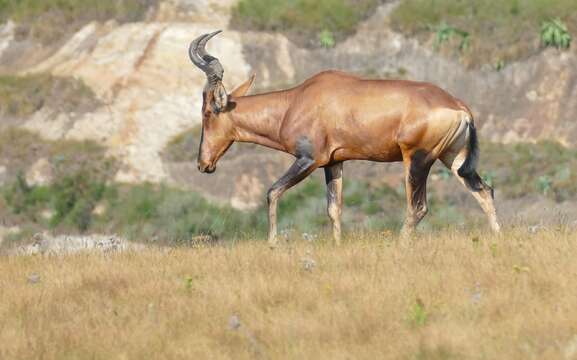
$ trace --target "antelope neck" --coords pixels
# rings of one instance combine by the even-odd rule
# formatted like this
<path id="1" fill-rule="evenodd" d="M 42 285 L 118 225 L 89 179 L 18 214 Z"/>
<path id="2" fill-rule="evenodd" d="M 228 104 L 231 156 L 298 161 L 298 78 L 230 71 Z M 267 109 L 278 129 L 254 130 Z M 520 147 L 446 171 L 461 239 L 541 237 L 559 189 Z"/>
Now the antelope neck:
<path id="1" fill-rule="evenodd" d="M 280 132 L 282 124 L 291 102 L 293 94 L 289 91 L 280 91 L 276 92 L 258 95 L 245 96 L 231 99 L 235 103 L 235 107 L 230 114 L 234 127 L 235 141 L 253 143 L 258 144 L 282 151 L 286 150 L 280 139 Z"/>

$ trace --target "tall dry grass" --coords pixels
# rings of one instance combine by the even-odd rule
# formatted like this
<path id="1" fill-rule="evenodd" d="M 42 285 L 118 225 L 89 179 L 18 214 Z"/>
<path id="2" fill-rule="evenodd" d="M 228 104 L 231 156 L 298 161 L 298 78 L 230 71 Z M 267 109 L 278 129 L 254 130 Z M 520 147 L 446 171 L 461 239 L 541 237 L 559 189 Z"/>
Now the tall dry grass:
<path id="1" fill-rule="evenodd" d="M 514 230 L 498 238 L 479 233 L 450 232 L 426 234 L 412 241 L 377 235 L 351 237 L 340 249 L 323 240 L 313 243 L 299 239 L 271 252 L 264 241 L 252 241 L 197 249 L 152 249 L 136 253 L 108 254 L 85 254 L 63 257 L 0 257 L 0 359 L 299 359 L 304 358 L 345 359 L 537 359 L 576 358 L 577 351 L 577 234 L 562 230 L 545 230 L 535 233 Z"/>

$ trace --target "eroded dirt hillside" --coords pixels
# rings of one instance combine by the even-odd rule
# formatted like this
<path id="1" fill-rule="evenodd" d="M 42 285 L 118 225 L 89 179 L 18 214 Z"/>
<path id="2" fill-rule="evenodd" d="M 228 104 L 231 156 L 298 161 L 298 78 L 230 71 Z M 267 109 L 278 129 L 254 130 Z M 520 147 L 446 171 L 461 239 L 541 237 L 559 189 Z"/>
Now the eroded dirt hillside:
<path id="1" fill-rule="evenodd" d="M 565 52 L 549 50 L 522 62 L 511 64 L 500 71 L 492 69 L 468 70 L 456 61 L 439 56 L 427 47 L 390 30 L 388 17 L 394 4 L 383 5 L 359 27 L 357 33 L 332 49 L 301 49 L 282 35 L 257 32 L 239 32 L 229 28 L 230 12 L 235 0 L 172 0 L 162 2 L 144 22 L 120 24 L 113 21 L 89 23 L 56 48 L 35 52 L 35 44 L 18 38 L 15 24 L 9 21 L 0 27 L 0 70 L 21 74 L 48 74 L 81 79 L 97 96 L 99 107 L 81 113 L 56 110 L 47 104 L 30 116 L 11 123 L 34 132 L 47 139 L 93 140 L 105 146 L 122 163 L 114 179 L 123 182 L 166 182 L 205 193 L 209 198 L 226 201 L 238 208 L 255 208 L 260 202 L 260 195 L 291 161 L 287 156 L 251 146 L 236 146 L 222 160 L 217 173 L 210 178 L 197 173 L 195 163 L 169 160 L 161 155 L 176 136 L 200 124 L 201 90 L 205 81 L 204 75 L 190 64 L 187 55 L 188 43 L 199 34 L 223 28 L 225 32 L 209 45 L 209 51 L 220 59 L 225 68 L 225 84 L 229 90 L 253 73 L 257 73 L 257 90 L 288 87 L 319 71 L 329 68 L 343 69 L 367 77 L 398 77 L 435 82 L 467 102 L 473 108 L 483 138 L 499 142 L 535 141 L 541 139 L 554 139 L 570 147 L 577 145 L 577 55 L 575 51 Z M 364 177 L 386 176 L 389 165 L 375 169 L 353 164 L 363 171 L 352 171 Z M 29 55 L 21 63 L 13 59 L 19 53 Z M 193 140 L 189 147 L 191 154 L 197 144 Z"/>

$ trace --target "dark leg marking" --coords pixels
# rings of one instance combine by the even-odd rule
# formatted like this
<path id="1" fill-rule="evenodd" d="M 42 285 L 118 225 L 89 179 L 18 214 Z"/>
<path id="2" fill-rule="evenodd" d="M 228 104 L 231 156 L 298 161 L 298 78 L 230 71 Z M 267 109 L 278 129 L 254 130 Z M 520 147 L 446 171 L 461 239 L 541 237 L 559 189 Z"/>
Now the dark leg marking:
<path id="1" fill-rule="evenodd" d="M 277 227 L 277 207 L 278 201 L 284 192 L 301 181 L 316 169 L 316 164 L 312 157 L 313 149 L 311 142 L 305 137 L 301 137 L 297 142 L 297 159 L 283 176 L 272 185 L 267 194 L 267 198 L 269 209 L 269 242 L 271 246 L 276 245 Z"/>
<path id="2" fill-rule="evenodd" d="M 462 159 L 463 150 L 458 154 L 453 154 L 449 157 L 442 159 L 443 163 L 454 172 L 453 173 L 463 185 L 471 194 L 479 204 L 487 216 L 491 227 L 495 232 L 499 232 L 500 228 L 494 204 L 494 192 L 492 188 L 482 180 L 475 169 L 470 170 L 466 175 L 466 177 L 461 175 L 459 172 L 463 165 L 458 162 Z"/>
<path id="3" fill-rule="evenodd" d="M 426 214 L 427 210 L 426 185 L 430 169 L 433 163 L 428 157 L 427 153 L 419 149 L 411 158 L 411 164 L 409 174 L 409 181 L 412 187 L 412 205 L 417 214 L 421 215 L 419 221 Z"/>
<path id="4" fill-rule="evenodd" d="M 314 155 L 314 150 L 313 145 L 310 140 L 306 137 L 305 136 L 301 136 L 296 142 L 296 157 L 299 158 L 306 158 L 313 159 Z"/>
<path id="5" fill-rule="evenodd" d="M 428 175 L 431 167 L 434 161 L 430 159 L 425 151 L 421 150 L 417 150 L 411 157 L 410 165 L 406 172 L 407 210 L 405 223 L 403 228 L 403 232 L 406 236 L 413 231 L 428 211 L 427 204 L 426 188 Z"/>
<path id="6" fill-rule="evenodd" d="M 470 174 L 463 178 L 467 187 L 474 192 L 478 192 L 483 191 L 489 193 L 494 200 L 494 189 L 485 182 L 479 175 L 475 170 L 472 174 Z"/>
<path id="7" fill-rule="evenodd" d="M 299 158 L 293 163 L 289 169 L 280 179 L 275 182 L 269 190 L 267 198 L 268 198 L 269 204 L 275 194 L 278 196 L 282 195 L 282 193 L 298 183 L 304 179 L 310 172 L 309 170 L 314 163 L 314 160 L 307 158 Z"/>

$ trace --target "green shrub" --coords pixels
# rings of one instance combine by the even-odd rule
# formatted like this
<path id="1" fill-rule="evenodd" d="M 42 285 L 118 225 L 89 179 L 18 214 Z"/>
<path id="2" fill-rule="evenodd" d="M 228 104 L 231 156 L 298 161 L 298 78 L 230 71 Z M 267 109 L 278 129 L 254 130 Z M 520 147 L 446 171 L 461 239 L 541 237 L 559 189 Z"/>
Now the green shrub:
<path id="1" fill-rule="evenodd" d="M 89 229 L 92 219 L 92 213 L 95 206 L 101 199 L 106 188 L 104 182 L 89 178 L 87 171 L 58 178 L 55 183 L 49 186 L 29 186 L 23 176 L 19 175 L 14 183 L 10 185 L 3 191 L 5 201 L 12 213 L 23 216 L 29 221 L 44 224 L 41 212 L 47 210 L 52 214 L 47 225 L 53 229 L 60 227 L 65 229 L 83 232 Z"/>
<path id="2" fill-rule="evenodd" d="M 105 199 L 108 210 L 107 214 L 98 220 L 98 226 L 107 227 L 138 241 L 161 241 L 176 244 L 188 244 L 194 235 L 210 235 L 230 238 L 241 237 L 245 234 L 263 234 L 264 224 L 258 224 L 258 217 L 256 213 L 244 212 L 224 206 L 211 203 L 198 194 L 151 184 L 130 186 L 122 186 L 115 190 L 116 196 Z"/>
<path id="3" fill-rule="evenodd" d="M 566 49 L 570 47 L 571 40 L 571 36 L 568 31 L 566 26 L 558 17 L 557 19 L 549 20 L 542 23 L 540 34 L 541 42 L 544 46 L 549 47 L 554 47 L 558 48 Z"/>
<path id="4" fill-rule="evenodd" d="M 106 184 L 118 168 L 116 161 L 105 156 L 105 149 L 94 142 L 86 141 L 48 141 L 29 131 L 8 127 L 0 132 L 0 157 L 9 163 L 8 182 L 0 191 L 9 212 L 21 218 L 23 222 L 31 222 L 57 229 L 73 229 L 77 231 L 87 231 L 90 227 L 91 218 L 93 208 L 104 196 L 107 188 Z M 50 186 L 31 186 L 27 184 L 23 174 L 40 156 L 49 162 L 54 181 Z M 43 219 L 43 212 L 52 214 L 50 219 Z M 6 216 L 6 209 L 0 207 L 0 216 Z"/>
<path id="5" fill-rule="evenodd" d="M 336 44 L 335 37 L 334 39 L 334 35 L 331 31 L 325 29 L 325 30 L 321 31 L 319 35 L 319 41 L 321 46 L 325 48 L 333 48 Z"/>
<path id="6" fill-rule="evenodd" d="M 358 23 L 369 15 L 372 10 L 383 1 L 377 0 L 280 0 L 276 1 L 262 0 L 240 0 L 232 14 L 232 25 L 236 28 L 265 31 L 276 31 L 286 33 L 302 45 L 315 46 L 333 47 L 337 41 L 354 32 Z"/>
<path id="7" fill-rule="evenodd" d="M 459 51 L 465 51 L 469 47 L 470 34 L 463 30 L 454 27 L 442 22 L 435 30 L 435 48 L 439 48 L 442 44 L 447 42 L 453 38 L 459 38 Z"/>
<path id="8" fill-rule="evenodd" d="M 51 206 L 54 210 L 54 214 L 50 221 L 50 225 L 53 229 L 61 224 L 69 225 L 82 232 L 87 231 L 92 219 L 92 212 L 97 203 L 102 199 L 106 186 L 100 179 L 94 179 L 89 177 L 88 172 L 78 172 L 78 173 L 60 178 L 51 186 Z"/>
<path id="9" fill-rule="evenodd" d="M 13 213 L 18 215 L 28 213 L 32 209 L 38 210 L 37 207 L 42 205 L 49 201 L 50 195 L 48 191 L 44 188 L 34 188 L 28 185 L 22 173 L 18 173 L 15 181 L 3 190 L 3 196 L 7 206 L 9 207 Z"/>

